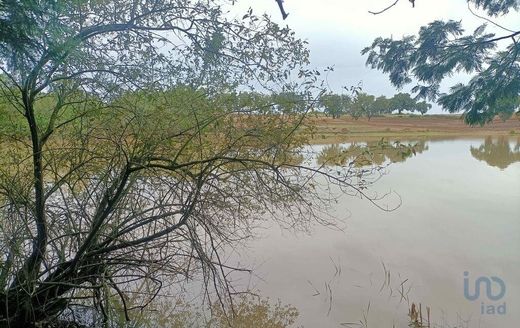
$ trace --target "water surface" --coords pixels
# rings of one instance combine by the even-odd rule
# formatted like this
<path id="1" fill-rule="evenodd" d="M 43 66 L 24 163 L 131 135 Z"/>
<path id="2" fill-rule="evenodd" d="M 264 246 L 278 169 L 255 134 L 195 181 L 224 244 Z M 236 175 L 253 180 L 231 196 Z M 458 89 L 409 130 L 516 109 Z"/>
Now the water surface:
<path id="1" fill-rule="evenodd" d="M 262 295 L 296 306 L 300 311 L 299 324 L 309 327 L 364 327 L 408 327 L 407 313 L 412 302 L 421 303 L 426 318 L 426 306 L 431 308 L 432 327 L 469 327 L 492 328 L 515 327 L 520 324 L 520 183 L 520 141 L 516 138 L 503 139 L 484 138 L 469 140 L 434 140 L 424 142 L 419 152 L 389 166 L 386 173 L 373 189 L 382 193 L 392 190 L 401 195 L 402 205 L 393 212 L 381 211 L 364 200 L 345 196 L 334 207 L 334 216 L 345 219 L 342 231 L 316 226 L 310 234 L 292 233 L 273 225 L 244 252 L 241 261 L 255 266 L 255 276 L 250 278 L 250 286 Z M 483 288 L 479 299 L 471 301 L 464 297 L 464 272 L 468 272 L 469 293 L 473 293 L 476 278 L 495 276 L 503 280 L 506 287 L 506 295 L 498 301 L 489 301 Z M 503 311 L 505 303 L 506 314 L 486 314 L 491 308 Z M 315 146 L 312 151 L 319 154 L 326 146 Z M 498 294 L 498 285 L 493 283 L 492 296 Z M 353 145 L 339 145 L 347 148 Z M 395 203 L 395 198 L 387 201 Z"/>

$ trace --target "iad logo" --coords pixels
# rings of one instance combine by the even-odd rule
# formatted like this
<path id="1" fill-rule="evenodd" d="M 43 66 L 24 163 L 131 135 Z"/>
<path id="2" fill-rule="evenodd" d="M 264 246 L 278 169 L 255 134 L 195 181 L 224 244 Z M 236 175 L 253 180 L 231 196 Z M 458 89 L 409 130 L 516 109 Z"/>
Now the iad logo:
<path id="1" fill-rule="evenodd" d="M 501 300 L 505 295 L 507 289 L 503 280 L 495 276 L 489 277 L 479 277 L 475 280 L 473 293 L 470 292 L 470 281 L 468 272 L 464 272 L 464 294 L 465 298 L 471 301 L 474 301 L 480 298 L 481 294 L 481 288 L 484 286 L 487 299 L 495 302 Z M 505 301 L 503 304 L 493 304 L 481 302 L 481 314 L 497 315 L 505 315 L 507 310 Z"/>

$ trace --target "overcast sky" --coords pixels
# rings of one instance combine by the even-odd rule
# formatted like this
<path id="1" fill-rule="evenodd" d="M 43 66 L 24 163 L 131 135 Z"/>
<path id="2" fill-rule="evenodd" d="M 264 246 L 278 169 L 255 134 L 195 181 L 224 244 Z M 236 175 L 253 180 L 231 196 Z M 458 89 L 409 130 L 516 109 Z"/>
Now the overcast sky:
<path id="1" fill-rule="evenodd" d="M 341 87 L 355 85 L 362 81 L 364 90 L 371 94 L 393 96 L 397 91 L 388 81 L 388 77 L 377 71 L 365 67 L 365 58 L 361 56 L 360 51 L 371 43 L 377 36 L 399 38 L 405 35 L 416 34 L 421 26 L 438 19 L 446 20 L 450 19 L 461 20 L 466 30 L 472 31 L 485 21 L 472 15 L 465 0 L 416 0 L 415 9 L 408 0 L 401 0 L 395 7 L 380 15 L 375 16 L 367 12 L 381 10 L 395 1 L 391 0 L 285 0 L 284 5 L 290 16 L 283 22 L 275 0 L 244 0 L 238 4 L 245 8 L 252 7 L 255 13 L 268 12 L 280 25 L 288 25 L 300 38 L 308 40 L 311 52 L 311 66 L 323 68 L 334 65 L 336 71 L 328 76 L 330 87 L 337 92 L 341 92 Z M 494 20 L 507 27 L 516 30 L 520 30 L 520 13 L 514 12 Z M 464 80 L 465 77 L 456 77 L 451 81 L 447 82 L 445 88 L 459 80 Z M 508 33 L 488 26 L 492 30 L 500 35 Z M 473 6 L 474 11 L 485 16 L 483 12 L 475 10 Z M 409 93 L 410 87 L 406 88 L 402 90 Z M 434 108 L 433 112 L 440 112 L 439 108 Z"/>

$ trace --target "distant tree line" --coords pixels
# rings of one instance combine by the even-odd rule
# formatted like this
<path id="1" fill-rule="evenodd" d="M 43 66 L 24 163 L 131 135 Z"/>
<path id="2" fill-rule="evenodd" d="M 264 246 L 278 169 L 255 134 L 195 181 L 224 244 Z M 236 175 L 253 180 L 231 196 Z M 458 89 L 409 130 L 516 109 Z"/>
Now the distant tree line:
<path id="1" fill-rule="evenodd" d="M 390 98 L 383 96 L 378 97 L 362 92 L 357 92 L 353 95 L 328 93 L 321 96 L 319 103 L 321 110 L 328 116 L 334 118 L 338 118 L 342 115 L 350 115 L 355 119 L 365 116 L 369 120 L 375 116 L 396 113 L 401 114 L 405 111 L 412 112 L 417 112 L 423 115 L 431 109 L 432 105 L 424 101 L 418 101 L 413 98 L 407 93 L 399 93 Z"/>

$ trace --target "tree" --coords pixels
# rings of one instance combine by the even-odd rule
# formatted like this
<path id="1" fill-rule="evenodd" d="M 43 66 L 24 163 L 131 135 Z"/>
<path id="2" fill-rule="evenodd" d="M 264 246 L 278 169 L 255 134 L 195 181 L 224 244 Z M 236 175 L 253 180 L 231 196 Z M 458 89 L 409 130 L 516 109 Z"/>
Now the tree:
<path id="1" fill-rule="evenodd" d="M 350 96 L 342 94 L 342 95 L 337 94 L 329 93 L 327 94 L 323 94 L 320 98 L 320 104 L 324 109 L 325 114 L 330 116 L 334 119 L 338 118 L 347 112 L 347 109 L 351 103 Z"/>
<path id="2" fill-rule="evenodd" d="M 391 105 L 392 111 L 393 111 L 397 110 L 399 115 L 401 115 L 403 111 L 414 111 L 416 105 L 416 101 L 407 93 L 398 93 L 391 98 Z"/>
<path id="3" fill-rule="evenodd" d="M 238 20 L 225 15 L 227 2 L 218 0 L 198 1 L 159 0 L 153 1 L 3 1 L 0 5 L 0 100 L 3 118 L 0 139 L 0 325 L 14 327 L 56 326 L 58 320 L 72 320 L 81 306 L 95 309 L 89 317 L 109 325 L 115 299 L 128 321 L 133 311 L 147 306 L 164 286 L 202 274 L 202 285 L 215 288 L 219 304 L 232 302 L 228 274 L 235 269 L 222 262 L 221 254 L 226 245 L 250 237 L 250 230 L 269 213 L 285 226 L 304 226 L 314 219 L 325 200 L 308 181 L 318 175 L 341 188 L 363 193 L 370 180 L 358 177 L 365 172 L 319 170 L 294 163 L 306 137 L 297 132 L 312 104 L 315 74 L 307 69 L 308 51 L 289 29 L 277 26 L 267 16 L 256 17 L 251 10 Z M 283 115 L 266 110 L 262 95 L 241 95 L 238 91 L 255 85 L 270 91 L 281 85 L 281 92 L 297 92 L 308 106 L 286 107 Z M 126 301 L 136 286 L 140 286 L 135 307 L 128 307 Z M 299 74 L 301 83 L 286 84 L 288 75 Z M 207 299 L 213 295 L 206 289 Z"/>
<path id="4" fill-rule="evenodd" d="M 299 94 L 295 92 L 282 92 L 276 93 L 271 95 L 270 99 L 272 104 L 276 104 L 276 108 L 278 112 L 283 113 L 292 113 L 296 111 L 300 111 L 306 108 L 308 104 L 305 99 Z"/>
<path id="5" fill-rule="evenodd" d="M 246 111 L 262 113 L 263 112 L 270 112 L 272 108 L 272 103 L 271 99 L 267 95 L 257 92 L 240 92 L 236 94 L 233 93 L 229 94 L 221 94 L 220 97 L 224 96 L 230 103 L 227 105 L 234 111 Z"/>
<path id="6" fill-rule="evenodd" d="M 377 108 L 374 107 L 375 97 L 366 93 L 361 92 L 357 94 L 357 95 L 352 105 L 352 116 L 356 119 L 364 115 L 370 120 L 376 113 Z"/>
<path id="7" fill-rule="evenodd" d="M 484 124 L 491 121 L 497 114 L 505 118 L 509 117 L 520 108 L 518 103 L 510 100 L 517 99 L 520 93 L 520 59 L 518 55 L 520 48 L 518 40 L 520 31 L 509 30 L 492 20 L 513 10 L 517 11 L 520 7 L 520 3 L 515 0 L 500 1 L 496 0 L 469 0 L 468 5 L 485 10 L 491 18 L 471 33 L 465 34 L 461 21 L 435 21 L 421 28 L 417 36 L 406 36 L 399 40 L 388 38 L 376 38 L 371 46 L 364 48 L 361 54 L 368 55 L 366 65 L 389 74 L 390 82 L 398 88 L 413 82 L 417 84 L 411 89 L 420 98 L 436 101 L 446 110 L 452 113 L 463 112 L 465 122 L 469 124 Z M 458 72 L 473 74 L 471 80 L 465 84 L 460 83 L 455 85 L 446 93 L 441 93 L 440 84 L 447 77 Z M 503 31 L 502 35 L 486 32 L 486 25 L 489 21 Z M 378 14 L 390 8 L 373 14 Z M 510 42 L 505 46 L 503 42 Z"/>
<path id="8" fill-rule="evenodd" d="M 375 100 L 373 104 L 374 111 L 376 115 L 388 114 L 392 112 L 392 106 L 391 99 L 389 99 L 384 96 L 380 96 L 375 99 Z"/>
<path id="9" fill-rule="evenodd" d="M 416 103 L 415 110 L 416 111 L 417 111 L 422 115 L 426 114 L 432 107 L 432 105 L 424 101 Z"/>

